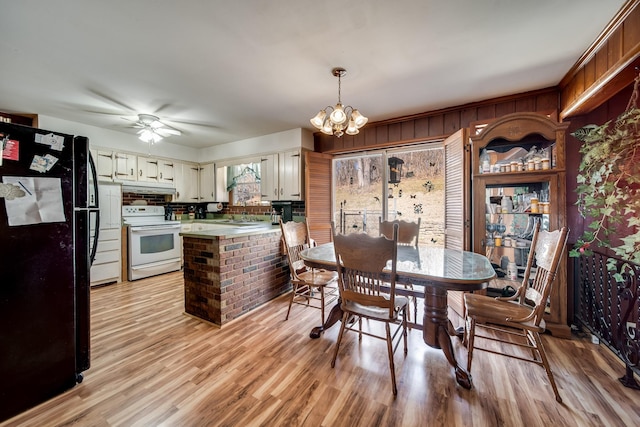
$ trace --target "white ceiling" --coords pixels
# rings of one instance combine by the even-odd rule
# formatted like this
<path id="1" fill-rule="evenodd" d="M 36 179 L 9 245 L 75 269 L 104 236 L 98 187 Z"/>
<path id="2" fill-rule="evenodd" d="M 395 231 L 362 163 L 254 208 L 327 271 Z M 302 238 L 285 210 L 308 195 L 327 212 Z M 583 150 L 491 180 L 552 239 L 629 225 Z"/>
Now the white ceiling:
<path id="1" fill-rule="evenodd" d="M 169 142 L 200 148 L 300 127 L 312 129 L 308 120 L 324 107 L 337 102 L 337 80 L 330 72 L 335 65 L 347 68 L 347 74 L 342 80 L 342 102 L 359 109 L 371 122 L 453 106 L 499 96 L 555 86 L 623 5 L 624 0 L 275 0 L 0 0 L 0 111 L 36 113 L 132 134 L 136 132 L 123 117 L 134 119 L 137 113 L 154 114 L 184 133 Z"/>

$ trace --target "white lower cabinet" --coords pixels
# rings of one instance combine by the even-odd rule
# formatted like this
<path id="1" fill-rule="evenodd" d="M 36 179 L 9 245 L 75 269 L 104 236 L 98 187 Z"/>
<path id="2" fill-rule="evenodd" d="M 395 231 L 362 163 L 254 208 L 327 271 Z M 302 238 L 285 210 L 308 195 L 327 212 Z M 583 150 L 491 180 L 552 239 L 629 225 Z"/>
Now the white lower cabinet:
<path id="1" fill-rule="evenodd" d="M 100 226 L 98 232 L 98 241 L 96 253 L 90 272 L 90 282 L 91 286 L 122 281 L 121 254 L 121 210 L 122 203 L 121 186 L 118 184 L 112 184 L 100 183 L 98 187 L 98 191 L 100 214 Z M 95 236 L 95 230 L 92 230 L 91 236 Z"/>
<path id="2" fill-rule="evenodd" d="M 121 228 L 109 229 L 100 230 L 96 255 L 92 265 L 90 274 L 92 286 L 97 285 L 121 281 Z"/>

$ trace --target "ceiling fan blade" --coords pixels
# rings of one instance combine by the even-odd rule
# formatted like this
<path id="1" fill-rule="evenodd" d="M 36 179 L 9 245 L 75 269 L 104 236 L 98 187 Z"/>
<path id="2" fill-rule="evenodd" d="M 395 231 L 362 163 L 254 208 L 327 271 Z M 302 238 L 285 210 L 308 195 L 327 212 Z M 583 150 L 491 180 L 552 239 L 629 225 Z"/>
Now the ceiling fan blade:
<path id="1" fill-rule="evenodd" d="M 158 128 L 154 129 L 155 132 L 163 136 L 177 135 L 181 135 L 181 132 L 175 129 L 168 128 L 162 127 L 163 128 Z"/>

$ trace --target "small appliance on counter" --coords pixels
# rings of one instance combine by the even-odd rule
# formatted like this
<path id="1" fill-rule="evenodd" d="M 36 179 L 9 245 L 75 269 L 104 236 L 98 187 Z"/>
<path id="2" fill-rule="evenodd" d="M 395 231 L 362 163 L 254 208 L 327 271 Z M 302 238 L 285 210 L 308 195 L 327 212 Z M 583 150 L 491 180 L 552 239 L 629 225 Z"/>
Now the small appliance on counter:
<path id="1" fill-rule="evenodd" d="M 275 215 L 279 216 L 277 224 L 279 222 L 280 217 L 284 223 L 288 222 L 293 220 L 292 207 L 292 201 L 273 201 L 271 204 L 274 211 L 275 211 Z M 272 223 L 273 221 L 273 214 L 272 216 Z"/>
<path id="2" fill-rule="evenodd" d="M 206 215 L 204 207 L 200 206 L 196 208 L 195 214 L 195 218 L 198 219 L 205 219 L 206 217 Z"/>
<path id="3" fill-rule="evenodd" d="M 272 211 L 271 216 L 271 224 L 274 225 L 279 225 L 281 216 L 276 212 L 275 207 Z"/>
<path id="4" fill-rule="evenodd" d="M 166 205 L 164 209 L 164 216 L 165 220 L 169 221 L 170 220 L 175 220 L 175 217 L 173 213 L 173 209 L 170 205 Z"/>

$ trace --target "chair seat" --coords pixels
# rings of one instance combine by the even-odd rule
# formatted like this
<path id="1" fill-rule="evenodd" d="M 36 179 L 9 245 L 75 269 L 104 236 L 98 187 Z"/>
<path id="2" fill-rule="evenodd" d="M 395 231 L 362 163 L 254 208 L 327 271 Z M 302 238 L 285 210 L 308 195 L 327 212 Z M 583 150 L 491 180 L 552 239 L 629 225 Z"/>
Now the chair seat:
<path id="1" fill-rule="evenodd" d="M 532 308 L 521 305 L 515 302 L 500 300 L 488 296 L 470 293 L 464 293 L 464 299 L 467 315 L 478 319 L 478 322 L 496 324 L 519 329 L 526 329 L 540 333 L 545 331 L 545 326 L 544 321 L 540 321 L 540 326 L 535 325 L 533 320 L 526 322 L 511 322 L 507 320 L 508 318 L 519 319 L 529 316 L 532 312 Z"/>
<path id="2" fill-rule="evenodd" d="M 337 272 L 317 269 L 312 269 L 298 274 L 298 279 L 303 283 L 312 286 L 324 286 L 329 285 L 333 282 L 337 281 L 338 276 Z"/>
<path id="3" fill-rule="evenodd" d="M 393 318 L 389 318 L 389 310 L 388 308 L 373 306 L 368 306 L 352 302 L 342 302 L 342 309 L 356 315 L 375 320 L 383 321 L 396 320 L 400 311 L 408 305 L 408 297 L 396 296 L 395 299 L 396 311 L 395 309 Z"/>

